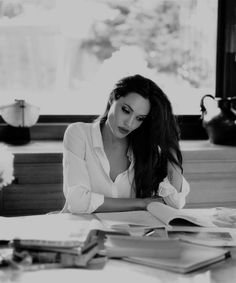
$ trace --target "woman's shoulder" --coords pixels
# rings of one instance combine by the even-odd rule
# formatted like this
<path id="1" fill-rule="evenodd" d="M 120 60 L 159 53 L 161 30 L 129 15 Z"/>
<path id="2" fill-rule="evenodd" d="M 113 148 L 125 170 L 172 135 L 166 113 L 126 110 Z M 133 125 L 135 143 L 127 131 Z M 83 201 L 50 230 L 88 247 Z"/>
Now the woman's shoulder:
<path id="1" fill-rule="evenodd" d="M 67 128 L 65 132 L 65 136 L 68 137 L 68 136 L 73 137 L 71 136 L 75 137 L 84 136 L 88 135 L 93 124 L 94 123 L 78 122 L 74 122 L 76 123 L 71 123 Z"/>
<path id="2" fill-rule="evenodd" d="M 82 122 L 74 122 L 76 123 L 72 123 L 67 127 L 67 131 L 90 131 L 90 130 L 94 123 Z"/>

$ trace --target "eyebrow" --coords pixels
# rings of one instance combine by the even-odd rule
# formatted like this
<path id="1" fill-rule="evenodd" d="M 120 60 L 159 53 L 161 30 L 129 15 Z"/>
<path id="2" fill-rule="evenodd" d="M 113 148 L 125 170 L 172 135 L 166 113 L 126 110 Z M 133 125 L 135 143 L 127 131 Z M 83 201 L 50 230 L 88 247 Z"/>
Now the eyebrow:
<path id="1" fill-rule="evenodd" d="M 131 106 L 125 103 L 123 104 L 128 107 L 133 113 L 134 111 Z M 145 117 L 143 118 L 147 117 L 147 114 L 141 114 L 137 116 L 141 117 Z"/>

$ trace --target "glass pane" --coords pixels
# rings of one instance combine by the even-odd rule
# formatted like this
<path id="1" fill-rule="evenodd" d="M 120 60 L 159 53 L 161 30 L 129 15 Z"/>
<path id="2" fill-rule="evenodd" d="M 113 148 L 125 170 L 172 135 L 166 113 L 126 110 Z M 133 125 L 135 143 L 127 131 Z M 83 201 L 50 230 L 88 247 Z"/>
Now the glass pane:
<path id="1" fill-rule="evenodd" d="M 0 9 L 0 82 L 1 104 L 11 103 L 16 99 L 24 99 L 30 103 L 40 106 L 42 114 L 99 114 L 103 112 L 108 95 L 115 81 L 124 76 L 139 73 L 152 79 L 165 91 L 172 103 L 175 114 L 200 114 L 200 98 L 207 93 L 215 94 L 216 50 L 217 8 L 218 0 L 210 0 L 109 0 L 3 0 Z"/>

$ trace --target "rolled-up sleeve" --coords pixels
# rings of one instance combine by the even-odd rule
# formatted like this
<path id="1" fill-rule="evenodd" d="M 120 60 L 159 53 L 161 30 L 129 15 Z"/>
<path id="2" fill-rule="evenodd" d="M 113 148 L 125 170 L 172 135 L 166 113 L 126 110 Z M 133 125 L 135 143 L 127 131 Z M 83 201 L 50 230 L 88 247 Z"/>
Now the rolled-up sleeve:
<path id="1" fill-rule="evenodd" d="M 66 205 L 68 210 L 72 213 L 91 213 L 97 209 L 104 201 L 104 195 L 92 192 L 91 189 L 90 180 L 85 161 L 86 147 L 85 137 L 80 127 L 73 126 L 69 126 L 66 131 L 64 135 L 63 146 L 64 146 L 63 157 L 63 190 L 66 200 Z"/>
<path id="2" fill-rule="evenodd" d="M 188 194 L 190 190 L 190 187 L 188 183 L 184 177 L 182 175 L 182 186 L 180 192 L 177 191 L 174 187 L 169 181 L 167 177 L 159 184 L 159 187 L 158 192 L 159 196 L 163 197 L 164 200 L 166 204 L 178 209 L 179 209 L 183 208 L 186 202 L 186 197 Z"/>

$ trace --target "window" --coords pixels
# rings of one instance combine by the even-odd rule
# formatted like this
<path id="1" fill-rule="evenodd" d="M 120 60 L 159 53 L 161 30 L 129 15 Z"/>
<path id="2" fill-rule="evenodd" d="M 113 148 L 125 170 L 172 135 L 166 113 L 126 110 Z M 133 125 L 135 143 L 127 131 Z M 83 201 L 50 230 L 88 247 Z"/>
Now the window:
<path id="1" fill-rule="evenodd" d="M 123 76 L 135 73 L 140 73 L 153 79 L 166 93 L 172 102 L 175 115 L 200 115 L 199 103 L 202 96 L 207 93 L 215 95 L 216 77 L 217 23 L 218 1 L 214 0 L 203 1 L 199 0 L 65 0 L 2 0 L 0 15 L 0 82 L 1 104 L 7 104 L 12 102 L 16 99 L 24 99 L 30 103 L 40 106 L 40 115 L 71 115 L 100 114 L 104 109 L 109 92 L 115 81 Z"/>
<path id="2" fill-rule="evenodd" d="M 12 103 L 16 99 L 23 99 L 40 107 L 40 117 L 36 127 L 31 128 L 37 138 L 61 138 L 68 123 L 80 120 L 87 121 L 102 112 L 111 87 L 114 81 L 121 76 L 138 72 L 151 77 L 162 87 L 169 97 L 180 123 L 182 139 L 207 139 L 207 135 L 201 124 L 200 114 L 200 99 L 206 92 L 218 96 L 234 96 L 236 87 L 235 41 L 236 35 L 236 22 L 235 18 L 236 4 L 235 0 L 147 0 L 0 0 L 0 105 Z M 0 136 L 4 122 L 0 116 Z"/>

